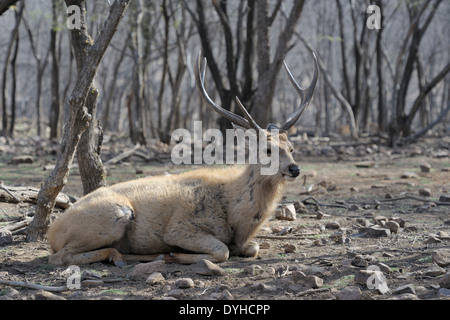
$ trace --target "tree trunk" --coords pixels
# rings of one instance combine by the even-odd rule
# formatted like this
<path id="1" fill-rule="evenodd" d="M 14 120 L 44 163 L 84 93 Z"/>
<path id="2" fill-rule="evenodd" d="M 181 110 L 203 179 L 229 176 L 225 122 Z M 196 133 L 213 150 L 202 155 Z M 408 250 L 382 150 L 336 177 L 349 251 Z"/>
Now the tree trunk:
<path id="1" fill-rule="evenodd" d="M 49 178 L 46 179 L 39 193 L 35 216 L 29 227 L 27 238 L 28 241 L 35 241 L 43 236 L 47 230 L 50 219 L 50 215 L 55 205 L 55 199 L 66 183 L 71 165 L 82 133 L 88 128 L 92 118 L 88 113 L 85 106 L 97 69 L 114 34 L 131 0 L 116 0 L 111 7 L 110 13 L 93 45 L 88 48 L 86 54 L 86 60 L 78 74 L 77 80 L 75 86 L 69 99 L 70 108 L 69 119 L 64 128 L 61 146 L 56 165 Z M 84 1 L 75 1 L 65 0 L 68 6 L 74 4 L 84 5 Z"/>
<path id="2" fill-rule="evenodd" d="M 2 122 L 2 133 L 6 135 L 12 130 L 8 130 L 8 122 L 7 101 L 6 97 L 7 93 L 7 84 L 8 70 L 9 62 L 12 50 L 14 45 L 18 39 L 19 28 L 25 3 L 22 2 L 18 12 L 17 10 L 16 14 L 16 22 L 14 27 L 11 33 L 10 41 L 8 46 L 6 55 L 4 63 L 3 73 L 2 90 L 2 117 L 3 115 Z"/>
<path id="3" fill-rule="evenodd" d="M 292 9 L 287 19 L 285 27 L 279 34 L 278 41 L 273 60 L 271 62 L 270 53 L 269 29 L 268 2 L 266 0 L 256 2 L 257 27 L 258 45 L 257 49 L 258 61 L 258 88 L 254 97 L 252 109 L 255 121 L 262 127 L 268 126 L 272 119 L 272 102 L 275 90 L 278 75 L 290 41 L 295 30 L 295 27 L 299 19 L 303 9 L 304 1 L 295 1 Z"/>
<path id="4" fill-rule="evenodd" d="M 58 18 L 56 7 L 58 0 L 53 0 L 52 7 L 52 26 L 50 34 L 51 41 L 50 42 L 50 48 L 52 60 L 51 86 L 52 96 L 49 121 L 50 127 L 50 139 L 58 140 L 60 135 L 59 132 L 59 123 L 61 111 L 60 95 L 59 90 L 59 57 L 57 51 L 56 45 L 57 41 L 57 30 Z"/>

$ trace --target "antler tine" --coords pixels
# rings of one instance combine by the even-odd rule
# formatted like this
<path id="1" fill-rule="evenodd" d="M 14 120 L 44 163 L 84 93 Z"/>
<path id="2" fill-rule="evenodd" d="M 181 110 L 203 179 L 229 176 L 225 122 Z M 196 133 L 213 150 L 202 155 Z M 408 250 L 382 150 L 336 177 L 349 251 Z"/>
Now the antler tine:
<path id="1" fill-rule="evenodd" d="M 234 98 L 236 99 L 237 104 L 243 113 L 247 120 L 250 124 L 253 129 L 254 129 L 258 132 L 262 129 L 251 116 L 243 105 L 238 97 Z"/>
<path id="2" fill-rule="evenodd" d="M 201 51 L 198 56 L 197 64 L 197 68 L 195 69 L 196 77 L 196 82 L 199 90 L 203 97 L 206 101 L 211 109 L 232 122 L 237 124 L 247 129 L 253 128 L 253 124 L 247 120 L 225 109 L 218 105 L 211 99 L 206 91 L 204 82 L 205 78 L 206 69 L 207 63 L 207 59 L 203 57 L 203 63 L 201 63 L 202 57 Z"/>
<path id="3" fill-rule="evenodd" d="M 314 75 L 311 83 L 309 87 L 304 89 L 298 84 L 287 66 L 286 62 L 283 60 L 284 67 L 289 77 L 290 82 L 294 87 L 299 95 L 301 99 L 301 104 L 297 109 L 288 119 L 281 127 L 281 129 L 286 131 L 294 125 L 308 106 L 314 92 L 315 86 L 317 82 L 319 73 L 319 69 L 317 60 L 316 56 L 314 52 L 312 52 L 314 60 Z"/>

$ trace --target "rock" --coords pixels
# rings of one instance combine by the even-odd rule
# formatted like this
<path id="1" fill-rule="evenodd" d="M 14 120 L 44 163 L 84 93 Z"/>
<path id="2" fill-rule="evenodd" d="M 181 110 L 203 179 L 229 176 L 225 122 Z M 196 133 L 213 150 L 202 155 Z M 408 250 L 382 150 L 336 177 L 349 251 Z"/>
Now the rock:
<path id="1" fill-rule="evenodd" d="M 388 298 L 387 300 L 419 300 L 417 296 L 414 294 L 409 293 L 405 293 L 405 294 L 396 295 Z"/>
<path id="2" fill-rule="evenodd" d="M 367 227 L 359 228 L 359 233 L 360 233 L 365 237 L 388 237 L 391 235 L 391 231 L 389 229 L 373 226 L 371 227 Z"/>
<path id="3" fill-rule="evenodd" d="M 432 194 L 430 189 L 428 188 L 423 188 L 419 189 L 419 195 L 423 196 L 424 197 L 430 197 L 431 195 Z"/>
<path id="4" fill-rule="evenodd" d="M 359 206 L 355 204 L 351 204 L 348 209 L 350 211 L 356 211 L 361 210 L 363 209 Z"/>
<path id="5" fill-rule="evenodd" d="M 246 273 L 250 275 L 254 275 L 261 274 L 263 271 L 261 267 L 262 266 L 256 265 L 250 265 L 245 267 L 244 268 L 244 273 Z"/>
<path id="6" fill-rule="evenodd" d="M 438 296 L 441 297 L 450 297 L 450 289 L 442 288 L 441 287 L 438 291 Z"/>
<path id="7" fill-rule="evenodd" d="M 384 216 L 380 215 L 379 215 L 377 216 L 375 216 L 374 219 L 376 223 L 380 225 L 385 225 L 383 224 L 389 220 Z"/>
<path id="8" fill-rule="evenodd" d="M 20 156 L 17 156 L 12 158 L 8 163 L 10 165 L 27 164 L 31 164 L 34 162 L 34 158 L 30 155 L 24 155 Z"/>
<path id="9" fill-rule="evenodd" d="M 436 236 L 440 239 L 443 240 L 450 240 L 450 235 L 446 232 L 441 230 L 441 231 L 438 232 Z"/>
<path id="10" fill-rule="evenodd" d="M 325 224 L 325 228 L 328 229 L 339 229 L 340 227 L 339 223 L 335 222 L 329 222 Z"/>
<path id="11" fill-rule="evenodd" d="M 403 228 L 405 225 L 405 221 L 402 219 L 398 217 L 393 217 L 389 219 L 389 221 L 393 221 L 398 223 L 401 228 Z"/>
<path id="12" fill-rule="evenodd" d="M 450 194 L 442 194 L 444 195 L 440 195 L 439 202 L 450 202 Z"/>
<path id="13" fill-rule="evenodd" d="M 0 229 L 0 246 L 9 244 L 13 242 L 12 232 L 8 230 L 4 229 Z"/>
<path id="14" fill-rule="evenodd" d="M 378 279 L 384 279 L 384 276 L 382 272 L 377 270 L 359 270 L 355 275 L 354 280 L 355 282 L 360 284 L 367 285 L 368 278 L 375 275 Z"/>
<path id="15" fill-rule="evenodd" d="M 423 275 L 431 277 L 435 277 L 440 276 L 446 273 L 446 270 L 443 268 L 435 264 L 433 264 L 433 266 L 429 268 L 424 271 L 423 270 Z"/>
<path id="16" fill-rule="evenodd" d="M 437 237 L 438 236 L 432 234 L 432 235 L 429 236 L 424 242 L 424 243 L 429 244 L 439 243 L 443 241 Z"/>
<path id="17" fill-rule="evenodd" d="M 65 298 L 54 294 L 48 291 L 43 290 L 39 290 L 34 294 L 35 298 L 35 300 L 66 300 Z"/>
<path id="18" fill-rule="evenodd" d="M 154 272 L 146 279 L 146 283 L 150 285 L 154 285 L 159 284 L 164 282 L 165 280 L 164 276 L 159 272 Z"/>
<path id="19" fill-rule="evenodd" d="M 398 295 L 401 294 L 416 294 L 416 292 L 412 284 L 406 284 L 408 285 L 404 285 L 392 290 L 392 294 Z"/>
<path id="20" fill-rule="evenodd" d="M 274 277 L 276 272 L 275 268 L 271 267 L 266 268 L 261 274 L 260 277 L 261 279 L 270 278 Z"/>
<path id="21" fill-rule="evenodd" d="M 271 246 L 269 242 L 265 241 L 261 243 L 259 247 L 261 249 L 269 249 Z"/>
<path id="22" fill-rule="evenodd" d="M 320 278 L 316 276 L 312 275 L 304 275 L 306 274 L 300 271 L 293 271 L 292 274 L 293 281 L 298 284 L 308 287 L 316 289 L 321 287 L 323 284 L 323 280 Z"/>
<path id="23" fill-rule="evenodd" d="M 426 162 L 422 162 L 420 165 L 421 172 L 425 173 L 429 173 L 431 170 L 431 166 L 430 164 Z"/>
<path id="24" fill-rule="evenodd" d="M 308 210 L 306 206 L 303 202 L 297 201 L 296 201 L 292 204 L 294 204 L 295 209 L 297 213 L 308 213 Z"/>
<path id="25" fill-rule="evenodd" d="M 318 211 L 316 215 L 316 219 L 320 220 L 326 217 L 330 217 L 331 215 L 326 214 L 322 213 L 324 212 Z"/>
<path id="26" fill-rule="evenodd" d="M 288 244 L 288 245 L 284 247 L 284 252 L 287 253 L 292 253 L 296 251 L 296 246 L 292 244 Z"/>
<path id="27" fill-rule="evenodd" d="M 358 255 L 352 260 L 351 265 L 358 267 L 362 267 L 367 268 L 368 266 L 368 262 L 362 256 Z"/>
<path id="28" fill-rule="evenodd" d="M 98 287 L 104 285 L 104 282 L 102 280 L 96 279 L 86 279 L 87 280 L 83 280 L 81 283 L 83 287 L 90 287 L 88 288 Z"/>
<path id="29" fill-rule="evenodd" d="M 362 293 L 360 289 L 358 287 L 354 286 L 348 286 L 338 291 L 335 295 L 335 296 L 337 300 L 362 300 Z"/>
<path id="30" fill-rule="evenodd" d="M 450 272 L 449 270 L 439 281 L 439 285 L 443 288 L 450 289 Z"/>
<path id="31" fill-rule="evenodd" d="M 196 273 L 197 274 L 208 276 L 222 276 L 226 274 L 226 273 L 221 267 L 214 263 L 208 260 L 204 259 L 203 259 L 192 266 L 192 271 Z"/>
<path id="32" fill-rule="evenodd" d="M 385 227 L 389 229 L 392 233 L 397 233 L 400 228 L 400 226 L 397 222 L 393 221 L 387 221 L 384 226 Z"/>
<path id="33" fill-rule="evenodd" d="M 180 278 L 175 281 L 175 285 L 177 288 L 184 289 L 190 288 L 194 287 L 194 281 L 190 278 Z"/>
<path id="34" fill-rule="evenodd" d="M 147 263 L 141 263 L 136 265 L 131 275 L 132 278 L 148 277 L 150 275 L 155 272 L 164 272 L 165 268 L 165 261 L 163 260 L 158 260 Z"/>
<path id="35" fill-rule="evenodd" d="M 282 210 L 277 211 L 275 217 L 278 219 L 283 220 L 292 221 L 296 220 L 296 210 L 294 204 L 290 204 L 286 205 L 283 205 L 281 209 Z"/>
<path id="36" fill-rule="evenodd" d="M 376 265 L 377 266 L 379 267 L 381 272 L 384 274 L 388 274 L 392 272 L 392 269 L 387 265 L 383 263 L 379 262 L 377 262 Z"/>
<path id="37" fill-rule="evenodd" d="M 312 243 L 316 246 L 325 246 L 327 244 L 327 240 L 323 238 L 319 239 L 317 239 Z"/>
<path id="38" fill-rule="evenodd" d="M 183 298 L 185 295 L 184 290 L 180 289 L 174 289 L 170 290 L 167 294 L 170 298 L 171 297 L 178 299 Z"/>
<path id="39" fill-rule="evenodd" d="M 400 178 L 405 179 L 409 179 L 416 178 L 416 174 L 413 172 L 405 172 L 401 174 Z"/>

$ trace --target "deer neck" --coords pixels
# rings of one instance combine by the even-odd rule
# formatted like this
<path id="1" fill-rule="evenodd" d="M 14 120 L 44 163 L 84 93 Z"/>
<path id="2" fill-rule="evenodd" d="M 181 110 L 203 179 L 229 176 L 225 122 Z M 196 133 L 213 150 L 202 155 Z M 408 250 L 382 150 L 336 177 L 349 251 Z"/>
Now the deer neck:
<path id="1" fill-rule="evenodd" d="M 273 213 L 280 198 L 284 184 L 284 180 L 274 176 L 267 176 L 261 175 L 261 171 L 259 166 L 251 165 L 247 165 L 243 170 L 241 174 L 233 183 L 229 185 L 230 189 L 227 193 L 230 197 L 229 221 L 234 228 L 241 228 L 245 226 L 249 228 L 248 232 L 252 234 L 257 231 L 258 227 Z"/>

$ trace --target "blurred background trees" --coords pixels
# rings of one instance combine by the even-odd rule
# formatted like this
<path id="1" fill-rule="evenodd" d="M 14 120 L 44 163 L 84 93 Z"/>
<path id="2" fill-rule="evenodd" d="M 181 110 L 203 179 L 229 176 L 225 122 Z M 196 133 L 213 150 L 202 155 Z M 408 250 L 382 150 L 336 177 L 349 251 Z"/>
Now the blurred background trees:
<path id="1" fill-rule="evenodd" d="M 132 142 L 144 145 L 156 140 L 169 144 L 172 131 L 177 128 L 191 128 L 194 120 L 202 120 L 204 130 L 215 126 L 225 130 L 231 124 L 209 111 L 196 92 L 193 69 L 197 55 L 201 50 L 208 60 L 207 87 L 215 101 L 227 109 L 237 112 L 234 97 L 239 97 L 261 125 L 283 121 L 299 102 L 284 72 L 279 72 L 284 59 L 296 77 L 305 84 L 309 83 L 313 73 L 312 59 L 307 47 L 315 51 L 320 59 L 321 75 L 311 106 L 297 125 L 298 131 L 318 136 L 345 134 L 354 138 L 370 134 L 378 136 L 391 146 L 409 141 L 427 133 L 430 128 L 449 131 L 450 49 L 448 30 L 450 23 L 450 2 L 441 0 L 322 0 L 318 1 L 270 0 L 132 0 L 127 13 L 108 49 L 97 73 L 95 85 L 99 93 L 96 105 L 96 121 L 91 125 L 95 133 L 112 131 L 128 136 Z M 0 71 L 1 135 L 11 138 L 24 134 L 17 123 L 28 124 L 28 133 L 46 139 L 60 139 L 63 127 L 68 117 L 68 94 L 73 88 L 77 73 L 77 61 L 66 22 L 66 4 L 61 0 L 0 0 Z M 87 1 L 87 30 L 92 37 L 96 36 L 109 12 L 108 0 Z M 366 8 L 372 4 L 381 8 L 381 29 L 369 28 L 366 21 L 374 14 Z"/>

